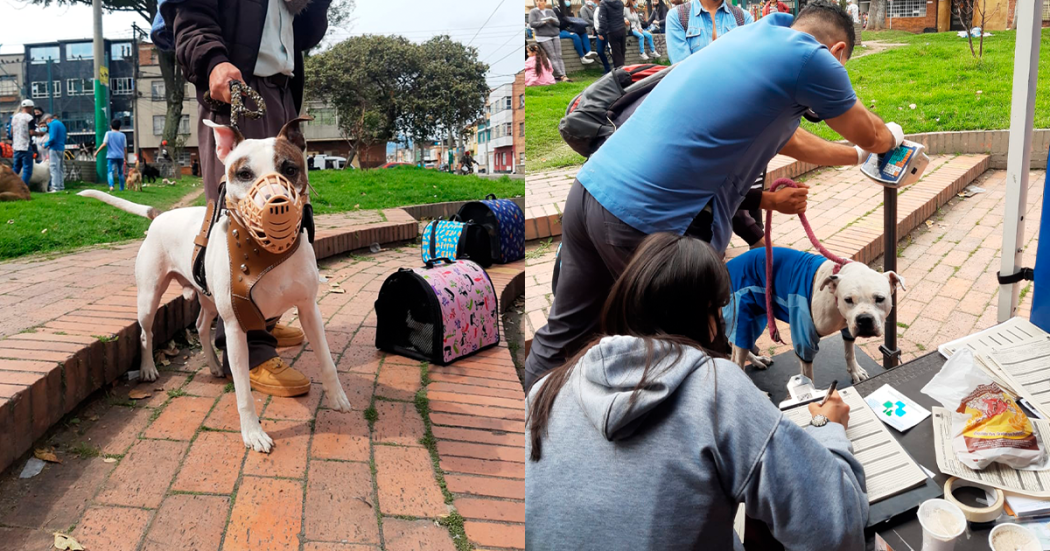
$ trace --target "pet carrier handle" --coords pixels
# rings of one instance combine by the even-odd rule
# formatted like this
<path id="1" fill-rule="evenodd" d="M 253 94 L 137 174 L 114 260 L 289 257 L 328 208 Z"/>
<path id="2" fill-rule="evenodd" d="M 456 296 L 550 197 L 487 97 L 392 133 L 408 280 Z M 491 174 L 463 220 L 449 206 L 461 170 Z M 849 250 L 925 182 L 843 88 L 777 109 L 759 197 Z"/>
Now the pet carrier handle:
<path id="1" fill-rule="evenodd" d="M 430 253 L 430 258 L 433 259 L 436 257 L 437 228 L 438 220 L 434 220 L 429 224 L 431 231 L 431 237 L 429 245 Z"/>
<path id="2" fill-rule="evenodd" d="M 495 194 L 491 193 L 487 195 L 486 195 L 485 199 L 488 200 L 496 200 L 497 198 Z"/>
<path id="3" fill-rule="evenodd" d="M 456 262 L 443 256 L 439 258 L 432 258 L 426 262 L 427 269 L 431 269 L 435 267 L 435 263 L 439 261 L 448 264 L 453 264 Z"/>

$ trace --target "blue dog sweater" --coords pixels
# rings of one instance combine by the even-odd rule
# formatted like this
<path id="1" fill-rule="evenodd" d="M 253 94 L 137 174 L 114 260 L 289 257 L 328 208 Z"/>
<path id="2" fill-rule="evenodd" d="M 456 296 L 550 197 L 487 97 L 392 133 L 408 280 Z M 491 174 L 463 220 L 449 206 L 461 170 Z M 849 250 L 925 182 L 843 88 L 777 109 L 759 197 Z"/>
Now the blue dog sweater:
<path id="1" fill-rule="evenodd" d="M 817 332 L 811 312 L 811 305 L 815 276 L 818 270 L 827 260 L 821 256 L 785 248 L 773 247 L 774 313 L 776 319 L 789 324 L 792 344 L 796 355 L 803 361 L 812 362 L 818 349 L 820 336 Z M 743 349 L 750 350 L 767 326 L 765 291 L 765 247 L 752 250 L 729 261 L 727 266 L 731 279 L 733 295 L 729 304 L 722 309 L 730 342 Z"/>

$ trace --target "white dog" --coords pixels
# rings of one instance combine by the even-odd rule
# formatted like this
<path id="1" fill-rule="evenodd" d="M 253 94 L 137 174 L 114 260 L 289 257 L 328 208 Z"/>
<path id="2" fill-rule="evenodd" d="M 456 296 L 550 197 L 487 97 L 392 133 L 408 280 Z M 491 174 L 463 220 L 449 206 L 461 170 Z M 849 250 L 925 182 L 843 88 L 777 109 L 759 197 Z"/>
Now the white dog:
<path id="1" fill-rule="evenodd" d="M 891 309 L 891 297 L 897 285 L 906 290 L 904 279 L 892 271 L 881 274 L 858 262 L 847 263 L 834 275 L 835 263 L 820 256 L 774 246 L 773 286 L 776 297 L 774 308 L 776 319 L 789 323 L 792 344 L 800 361 L 802 374 L 813 380 L 813 359 L 817 351 L 820 338 L 843 331 L 847 369 L 854 383 L 867 379 L 869 374 L 856 362 L 853 337 L 879 337 L 883 335 L 885 320 Z M 765 248 L 758 248 L 733 259 L 726 264 L 731 277 L 734 297 L 723 310 L 728 335 L 733 347 L 733 361 L 743 368 L 748 360 L 761 370 L 772 364 L 772 358 L 753 355 L 751 350 L 766 326 L 765 275 Z"/>
<path id="2" fill-rule="evenodd" d="M 204 260 L 210 297 L 195 283 L 192 270 L 194 240 L 205 217 L 206 207 L 187 207 L 159 214 L 151 207 L 140 205 L 94 190 L 85 190 L 80 195 L 96 198 L 128 212 L 153 219 L 136 261 L 136 282 L 138 290 L 138 319 L 142 330 L 141 339 L 142 351 L 141 372 L 143 380 L 154 381 L 159 374 L 154 363 L 151 330 L 160 299 L 173 279 L 182 285 L 187 300 L 196 293 L 202 305 L 197 325 L 206 358 L 215 377 L 225 376 L 209 338 L 216 313 L 223 318 L 244 444 L 257 451 L 270 452 L 274 442 L 261 428 L 250 389 L 247 340 L 232 307 L 230 257 L 225 243 L 229 220 L 225 214 L 214 226 Z M 266 320 L 278 317 L 293 307 L 297 308 L 302 328 L 322 367 L 322 381 L 329 408 L 349 412 L 351 406 L 340 384 L 325 335 L 321 313 L 315 301 L 319 277 L 313 246 L 303 242 L 288 259 L 262 276 L 251 296 Z M 257 177 L 273 173 L 280 174 L 301 189 L 306 189 L 305 139 L 299 128 L 300 118 L 287 123 L 276 138 L 246 140 L 234 129 L 205 121 L 214 130 L 218 157 L 226 168 L 226 195 L 235 204 L 248 193 Z M 307 239 L 304 229 L 297 239 Z"/>

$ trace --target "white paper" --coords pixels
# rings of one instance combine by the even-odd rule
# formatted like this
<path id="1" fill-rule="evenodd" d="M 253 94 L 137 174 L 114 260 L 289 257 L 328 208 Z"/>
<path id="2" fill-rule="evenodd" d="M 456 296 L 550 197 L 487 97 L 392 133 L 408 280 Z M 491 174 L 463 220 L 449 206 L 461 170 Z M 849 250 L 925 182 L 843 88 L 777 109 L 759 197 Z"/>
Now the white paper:
<path id="1" fill-rule="evenodd" d="M 47 463 L 35 457 L 31 457 L 27 462 L 19 476 L 20 479 L 26 479 L 31 478 L 40 473 L 46 464 Z"/>
<path id="2" fill-rule="evenodd" d="M 852 441 L 854 455 L 864 468 L 866 479 L 869 503 L 875 503 L 881 500 L 903 492 L 925 482 L 927 476 L 920 467 L 894 438 L 883 423 L 879 421 L 860 395 L 853 387 L 840 389 L 839 393 L 845 403 L 850 406 L 850 418 L 846 435 Z M 810 424 L 811 418 L 808 408 L 803 406 L 784 412 L 786 417 L 801 427 Z"/>
<path id="3" fill-rule="evenodd" d="M 949 357 L 960 348 L 968 348 L 972 350 L 979 366 L 1002 388 L 1016 398 L 1018 394 L 991 356 L 993 352 L 1003 348 L 1038 342 L 1046 339 L 1049 335 L 1026 319 L 1014 317 L 1002 323 L 985 330 L 944 344 L 938 347 L 938 351 L 945 357 Z"/>
<path id="4" fill-rule="evenodd" d="M 1006 501 L 1012 511 L 1018 516 L 1027 516 L 1042 515 L 1050 512 L 1050 500 L 1034 498 L 1016 495 L 1006 495 Z"/>
<path id="5" fill-rule="evenodd" d="M 1050 339 L 1043 338 L 1032 342 L 998 349 L 991 353 L 991 358 L 1014 388 L 1023 397 L 1044 417 L 1050 415 Z"/>
<path id="6" fill-rule="evenodd" d="M 993 463 L 981 470 L 971 469 L 957 459 L 952 444 L 951 411 L 940 407 L 935 407 L 932 412 L 933 416 L 936 458 L 939 470 L 944 474 L 987 485 L 997 487 L 1003 490 L 1037 498 L 1050 498 L 1050 470 L 1018 470 L 999 463 Z M 1045 443 L 1050 436 L 1050 421 L 1031 419 L 1034 429 Z"/>
<path id="7" fill-rule="evenodd" d="M 868 395 L 864 400 L 880 420 L 901 432 L 907 431 L 929 416 L 930 412 L 906 396 L 887 384 Z"/>

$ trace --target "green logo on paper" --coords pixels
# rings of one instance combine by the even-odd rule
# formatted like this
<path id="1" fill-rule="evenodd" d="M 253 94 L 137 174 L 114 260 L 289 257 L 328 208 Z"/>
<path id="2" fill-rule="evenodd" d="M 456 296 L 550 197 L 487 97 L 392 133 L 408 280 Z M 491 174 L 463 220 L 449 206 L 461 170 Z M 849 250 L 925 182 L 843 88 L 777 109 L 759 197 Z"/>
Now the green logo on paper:
<path id="1" fill-rule="evenodd" d="M 905 414 L 905 404 L 898 400 L 895 404 L 891 401 L 886 401 L 883 405 L 884 409 L 884 413 L 886 416 L 891 417 L 895 414 L 900 417 L 903 417 Z M 896 410 L 894 410 L 894 406 L 896 406 Z"/>

